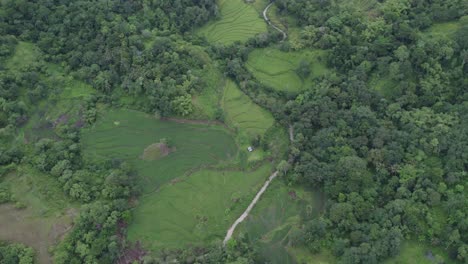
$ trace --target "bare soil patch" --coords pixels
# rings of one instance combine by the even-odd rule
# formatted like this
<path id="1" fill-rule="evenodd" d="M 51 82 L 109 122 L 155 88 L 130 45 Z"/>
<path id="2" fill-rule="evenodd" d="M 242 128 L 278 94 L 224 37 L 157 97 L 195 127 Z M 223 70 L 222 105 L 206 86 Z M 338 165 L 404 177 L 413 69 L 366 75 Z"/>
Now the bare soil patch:
<path id="1" fill-rule="evenodd" d="M 157 160 L 164 157 L 168 155 L 172 152 L 176 151 L 175 147 L 170 148 L 167 144 L 163 143 L 154 143 L 145 148 L 143 154 L 139 157 L 144 160 L 151 161 Z"/>

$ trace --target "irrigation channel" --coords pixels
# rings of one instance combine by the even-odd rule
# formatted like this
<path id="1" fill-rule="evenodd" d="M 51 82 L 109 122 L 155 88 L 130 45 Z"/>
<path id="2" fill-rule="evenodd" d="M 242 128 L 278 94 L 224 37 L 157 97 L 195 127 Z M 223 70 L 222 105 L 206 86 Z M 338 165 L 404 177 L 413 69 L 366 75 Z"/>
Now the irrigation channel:
<path id="1" fill-rule="evenodd" d="M 223 241 L 223 245 L 225 246 L 227 242 L 231 239 L 234 232 L 237 226 L 246 219 L 248 215 L 253 208 L 256 204 L 264 192 L 265 192 L 272 180 L 274 180 L 277 176 L 279 172 L 275 171 L 270 176 L 256 195 L 252 201 L 244 212 L 234 223 L 228 230 L 225 238 Z M 290 124 L 289 129 L 289 137 L 292 143 L 294 140 L 294 131 L 292 126 Z"/>

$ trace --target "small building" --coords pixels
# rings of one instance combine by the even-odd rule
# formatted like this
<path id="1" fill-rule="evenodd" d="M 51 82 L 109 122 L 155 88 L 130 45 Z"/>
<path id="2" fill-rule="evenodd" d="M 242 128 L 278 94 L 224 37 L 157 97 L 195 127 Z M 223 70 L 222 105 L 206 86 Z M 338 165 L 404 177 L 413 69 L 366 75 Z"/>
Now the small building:
<path id="1" fill-rule="evenodd" d="M 252 146 L 250 146 L 247 148 L 249 152 L 252 152 L 254 150 Z"/>

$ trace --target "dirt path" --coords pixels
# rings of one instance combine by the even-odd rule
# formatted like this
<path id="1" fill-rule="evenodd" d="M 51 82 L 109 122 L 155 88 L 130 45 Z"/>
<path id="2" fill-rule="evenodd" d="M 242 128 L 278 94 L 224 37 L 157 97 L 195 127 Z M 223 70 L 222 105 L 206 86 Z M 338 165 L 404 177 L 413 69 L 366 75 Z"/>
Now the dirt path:
<path id="1" fill-rule="evenodd" d="M 223 242 L 224 247 L 226 244 L 231 238 L 238 224 L 239 224 L 244 221 L 250 212 L 258 201 L 269 185 L 273 179 L 277 177 L 279 171 L 275 171 L 268 179 L 247 208 L 244 212 L 234 223 L 229 229 Z"/>
<path id="2" fill-rule="evenodd" d="M 270 19 L 269 19 L 267 14 L 269 9 L 274 3 L 274 1 L 271 2 L 271 3 L 267 5 L 263 12 L 263 16 L 265 21 L 271 26 L 278 31 L 283 35 L 283 37 L 282 41 L 283 41 L 287 38 L 287 34 L 281 29 L 272 23 Z"/>
<path id="3" fill-rule="evenodd" d="M 248 215 L 258 201 L 262 195 L 266 190 L 273 179 L 274 180 L 277 176 L 279 171 L 275 171 L 268 179 L 264 184 L 255 197 L 244 212 L 234 223 L 228 230 L 224 240 L 223 241 L 223 245 L 225 246 L 227 242 L 231 239 L 234 232 L 237 226 L 246 219 Z M 294 141 L 294 130 L 292 125 L 289 125 L 289 136 L 291 143 Z M 291 159 L 289 162 L 292 163 Z"/>

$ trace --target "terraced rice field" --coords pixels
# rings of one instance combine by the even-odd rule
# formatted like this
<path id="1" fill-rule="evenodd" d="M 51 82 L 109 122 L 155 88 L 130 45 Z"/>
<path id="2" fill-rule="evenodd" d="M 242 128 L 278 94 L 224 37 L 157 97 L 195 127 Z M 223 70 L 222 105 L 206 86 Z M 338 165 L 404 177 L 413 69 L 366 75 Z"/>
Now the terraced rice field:
<path id="1" fill-rule="evenodd" d="M 82 142 L 84 149 L 85 157 L 94 160 L 117 159 L 128 161 L 135 165 L 140 176 L 140 184 L 145 194 L 153 192 L 164 184 L 181 176 L 190 169 L 217 163 L 235 157 L 237 149 L 234 140 L 222 126 L 189 124 L 161 121 L 141 112 L 128 110 L 109 110 L 97 122 L 94 127 L 83 132 L 82 137 Z M 175 151 L 160 159 L 153 161 L 147 161 L 140 158 L 146 148 L 164 138 L 172 142 Z"/>
<path id="2" fill-rule="evenodd" d="M 210 242 L 222 240 L 228 227 L 241 213 L 254 195 L 256 191 L 271 171 L 271 166 L 266 165 L 252 172 L 206 170 L 198 171 L 176 183 L 166 185 L 158 192 L 153 195 L 142 197 L 140 204 L 135 210 L 135 216 L 133 224 L 129 228 L 129 238 L 135 241 L 140 239 L 149 249 L 156 250 L 163 248 L 179 248 L 189 245 L 202 245 Z"/>
<path id="3" fill-rule="evenodd" d="M 277 49 L 271 48 L 266 48 L 264 49 L 257 49 L 251 52 L 246 65 L 249 71 L 262 83 L 279 91 L 294 92 L 298 92 L 307 87 L 313 78 L 326 74 L 328 70 L 324 64 L 325 58 L 325 52 L 317 50 L 311 51 L 283 52 Z M 310 74 L 306 79 L 302 79 L 295 71 L 303 60 L 309 63 L 310 67 Z"/>
<path id="4" fill-rule="evenodd" d="M 226 116 L 226 121 L 229 125 L 238 129 L 240 133 L 245 133 L 249 138 L 254 137 L 257 135 L 262 135 L 273 125 L 274 121 L 273 116 L 269 112 L 257 105 L 246 95 L 241 91 L 233 81 L 227 79 L 223 97 L 223 106 Z"/>
<path id="5" fill-rule="evenodd" d="M 267 31 L 267 26 L 259 14 L 252 5 L 244 3 L 244 0 L 219 0 L 218 5 L 220 9 L 220 19 L 209 23 L 198 30 L 198 34 L 206 37 L 211 42 L 215 42 L 228 45 L 233 43 L 236 41 L 245 41 L 257 34 Z"/>

